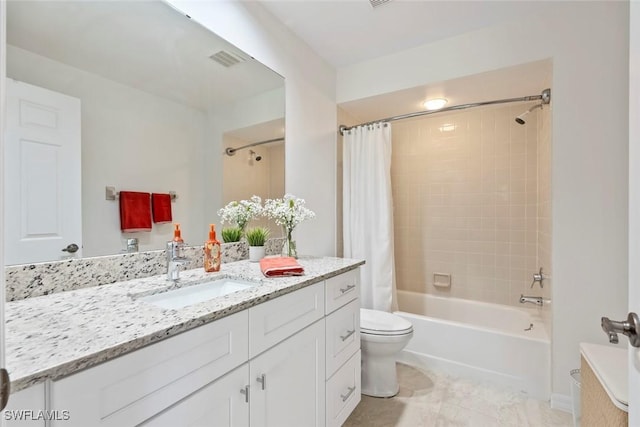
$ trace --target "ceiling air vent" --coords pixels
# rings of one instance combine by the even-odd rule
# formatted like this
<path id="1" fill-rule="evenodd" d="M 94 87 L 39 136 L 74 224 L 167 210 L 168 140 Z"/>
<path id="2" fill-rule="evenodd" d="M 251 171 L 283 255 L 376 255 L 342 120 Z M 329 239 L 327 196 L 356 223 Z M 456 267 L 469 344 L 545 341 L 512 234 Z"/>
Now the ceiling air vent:
<path id="1" fill-rule="evenodd" d="M 210 56 L 210 60 L 211 59 L 225 67 L 230 67 L 246 60 L 240 56 L 236 54 L 222 50 Z"/>
<path id="2" fill-rule="evenodd" d="M 383 5 L 391 1 L 392 0 L 369 0 L 370 3 L 373 8 L 375 8 Z"/>

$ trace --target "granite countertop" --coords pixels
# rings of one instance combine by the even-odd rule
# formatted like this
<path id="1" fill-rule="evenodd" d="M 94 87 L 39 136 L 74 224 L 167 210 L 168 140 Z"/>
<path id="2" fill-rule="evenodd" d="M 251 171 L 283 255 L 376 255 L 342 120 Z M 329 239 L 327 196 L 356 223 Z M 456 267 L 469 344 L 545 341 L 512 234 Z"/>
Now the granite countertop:
<path id="1" fill-rule="evenodd" d="M 258 264 L 244 261 L 223 264 L 219 273 L 206 273 L 201 269 L 182 271 L 178 287 L 225 277 L 230 277 L 258 282 L 257 286 L 176 310 L 163 309 L 140 300 L 139 297 L 161 292 L 176 286 L 162 275 L 25 299 L 7 303 L 5 307 L 6 329 L 6 363 L 11 379 L 11 387 L 14 392 L 49 379 L 55 380 L 172 336 L 301 288 L 353 269 L 365 262 L 358 260 L 326 257 L 322 258 L 301 257 L 298 261 L 305 269 L 305 276 L 270 278 L 263 277 Z"/>

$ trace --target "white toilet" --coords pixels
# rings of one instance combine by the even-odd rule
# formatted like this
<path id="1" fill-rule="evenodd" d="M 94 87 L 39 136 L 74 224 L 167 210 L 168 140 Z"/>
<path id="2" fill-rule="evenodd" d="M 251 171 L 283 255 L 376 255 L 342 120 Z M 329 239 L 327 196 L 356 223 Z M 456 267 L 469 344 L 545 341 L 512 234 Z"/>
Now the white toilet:
<path id="1" fill-rule="evenodd" d="M 396 371 L 396 356 L 407 345 L 413 334 L 413 325 L 408 321 L 391 313 L 375 310 L 360 308 L 360 329 L 362 360 L 362 394 L 375 397 L 390 397 L 396 395 L 399 389 Z"/>

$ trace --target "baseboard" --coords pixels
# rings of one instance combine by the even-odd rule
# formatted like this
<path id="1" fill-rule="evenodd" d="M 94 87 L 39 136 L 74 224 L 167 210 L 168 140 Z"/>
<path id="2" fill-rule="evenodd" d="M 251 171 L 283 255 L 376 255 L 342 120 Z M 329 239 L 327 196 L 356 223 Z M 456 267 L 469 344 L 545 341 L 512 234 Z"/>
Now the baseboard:
<path id="1" fill-rule="evenodd" d="M 551 408 L 563 411 L 569 413 L 573 413 L 573 401 L 570 395 L 559 394 L 557 393 L 551 393 L 550 404 Z"/>

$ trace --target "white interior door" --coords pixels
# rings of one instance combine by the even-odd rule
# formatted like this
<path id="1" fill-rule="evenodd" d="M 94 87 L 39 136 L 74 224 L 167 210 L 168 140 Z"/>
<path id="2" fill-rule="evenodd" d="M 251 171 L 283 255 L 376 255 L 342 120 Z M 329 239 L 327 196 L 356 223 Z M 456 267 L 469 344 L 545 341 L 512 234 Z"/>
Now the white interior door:
<path id="1" fill-rule="evenodd" d="M 628 285 L 629 311 L 640 314 L 640 2 L 630 1 L 630 83 L 629 90 L 630 94 L 629 109 L 629 156 L 630 160 L 629 175 L 629 281 Z M 629 394 L 629 426 L 640 426 L 640 348 L 636 348 L 629 345 L 629 362 L 628 366 Z"/>
<path id="2" fill-rule="evenodd" d="M 7 108 L 4 163 L 5 169 L 5 265 L 57 260 L 71 255 L 62 249 L 73 243 L 82 248 L 81 187 L 81 145 L 80 100 L 75 98 L 25 83 L 7 79 Z M 79 251 L 72 255 L 81 255 Z"/>

